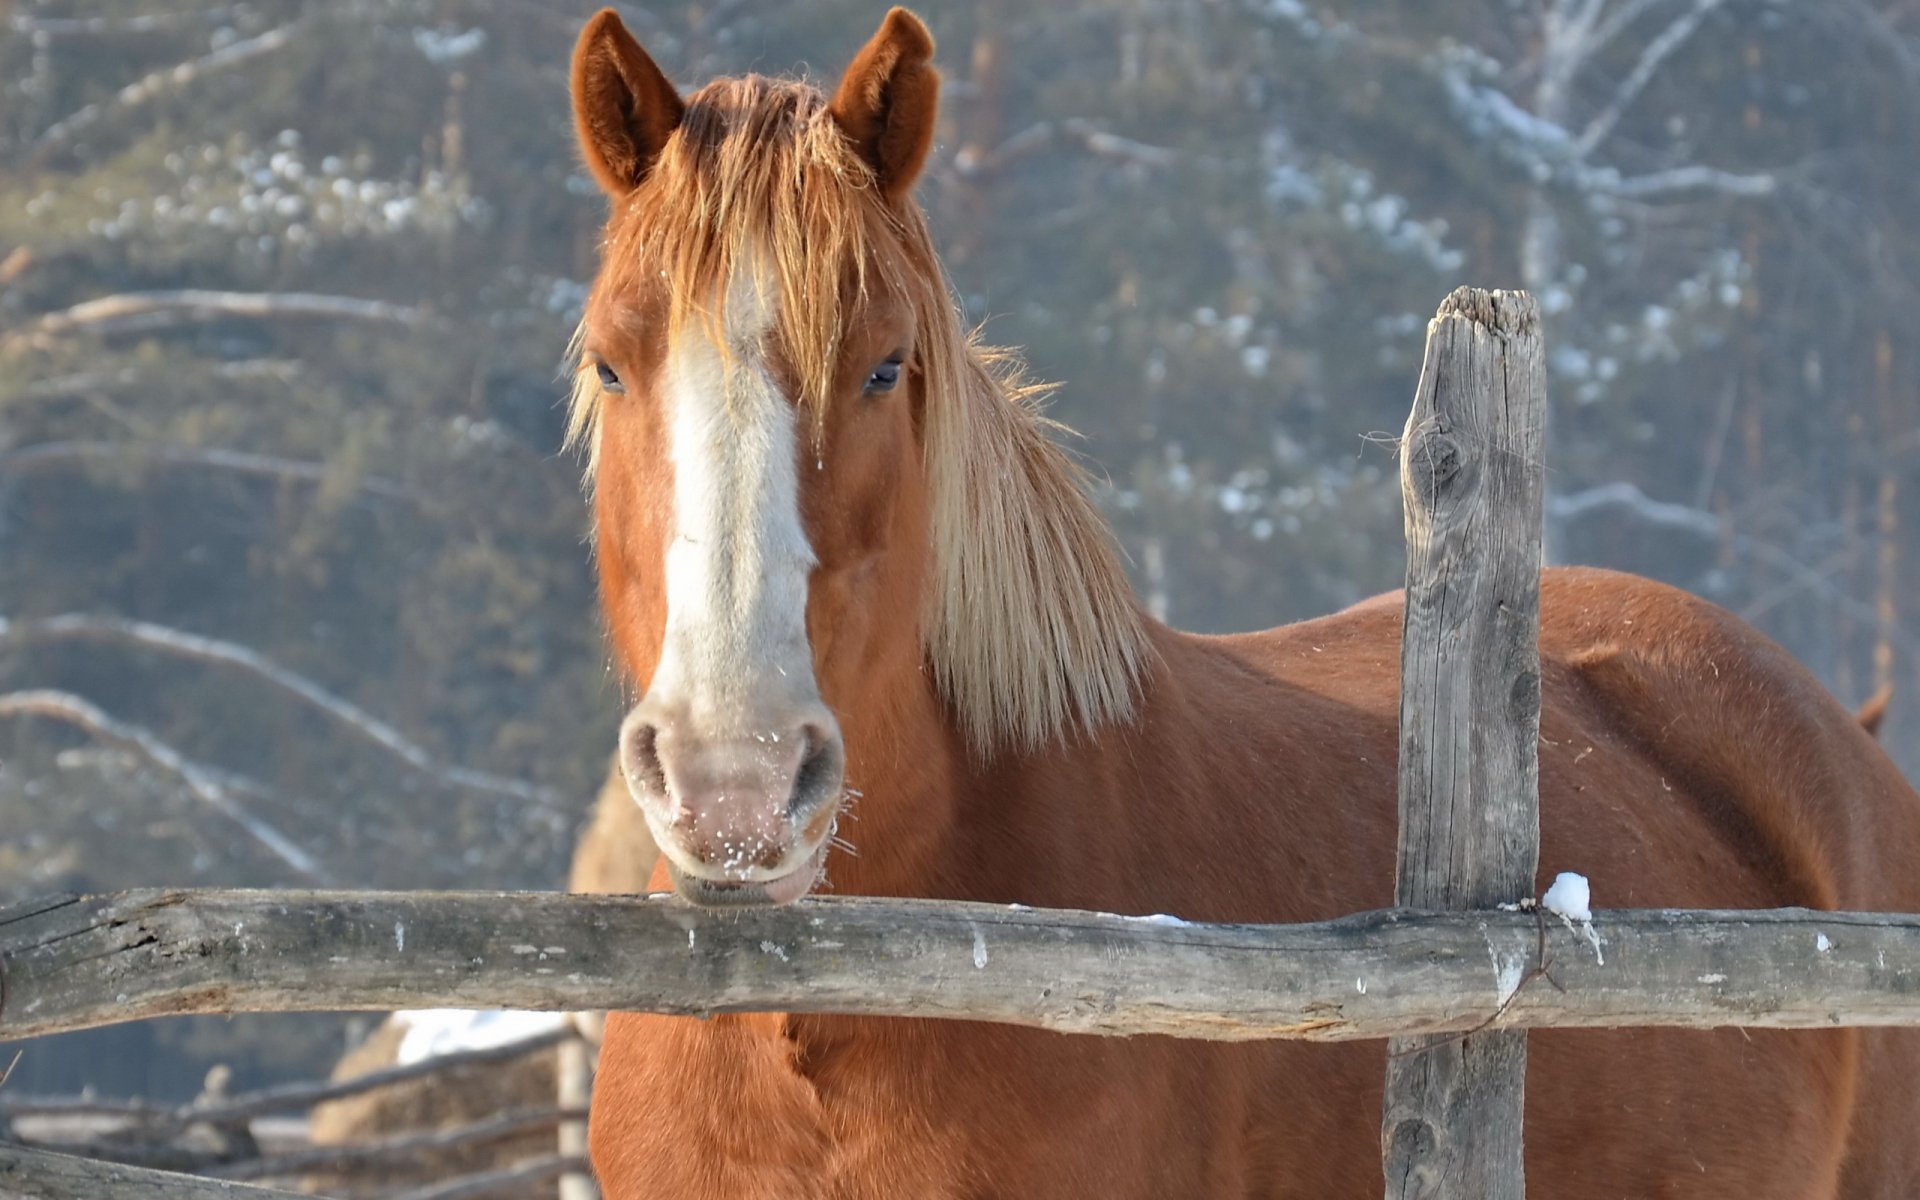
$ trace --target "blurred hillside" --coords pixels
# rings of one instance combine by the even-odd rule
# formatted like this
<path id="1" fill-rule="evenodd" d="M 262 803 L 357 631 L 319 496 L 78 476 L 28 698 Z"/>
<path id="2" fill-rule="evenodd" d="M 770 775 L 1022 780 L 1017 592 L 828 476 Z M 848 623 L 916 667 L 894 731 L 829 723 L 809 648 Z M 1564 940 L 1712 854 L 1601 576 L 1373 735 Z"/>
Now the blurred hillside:
<path id="1" fill-rule="evenodd" d="M 602 770 L 623 701 L 600 642 L 576 462 L 561 456 L 558 363 L 589 276 L 602 202 L 575 162 L 566 92 L 566 56 L 591 5 L 534 0 L 0 0 L 0 895 L 166 883 L 415 887 L 552 886 Z M 1061 386 L 1054 413 L 1077 430 L 1144 592 L 1177 624 L 1206 631 L 1261 626 L 1328 610 L 1397 584 L 1404 560 L 1389 438 L 1404 422 L 1427 314 L 1455 283 L 1534 288 L 1550 316 L 1550 557 L 1641 570 L 1725 603 L 1788 645 L 1847 702 L 1898 685 L 1885 740 L 1910 772 L 1920 688 L 1912 620 L 1918 326 L 1920 13 L 1904 0 L 1328 0 L 950 0 L 922 8 L 942 43 L 945 130 L 921 191 L 967 309 Z M 832 77 L 881 16 L 881 4 L 712 2 L 618 7 L 679 84 L 751 69 Z M 157 1087 L 139 1051 L 104 1086 Z M 262 1033 L 260 1068 L 311 1049 Z M 239 1024 L 154 1038 L 233 1045 Z"/>

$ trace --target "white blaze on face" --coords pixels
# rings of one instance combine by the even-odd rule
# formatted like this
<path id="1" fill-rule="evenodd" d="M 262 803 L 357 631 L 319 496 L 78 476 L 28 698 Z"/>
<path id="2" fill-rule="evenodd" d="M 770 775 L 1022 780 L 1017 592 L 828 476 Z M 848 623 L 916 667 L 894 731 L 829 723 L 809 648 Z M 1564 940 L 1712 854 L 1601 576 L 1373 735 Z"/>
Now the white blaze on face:
<path id="1" fill-rule="evenodd" d="M 844 749 L 835 720 L 819 696 L 805 622 L 810 578 L 816 562 L 800 513 L 798 414 L 769 368 L 768 349 L 775 329 L 774 292 L 763 272 L 736 269 L 718 321 L 693 320 L 672 335 L 653 392 L 667 431 L 673 512 L 664 561 L 665 627 L 659 660 L 644 697 L 622 724 L 619 753 L 628 784 L 681 893 L 701 903 L 786 903 L 810 890 L 823 865 L 844 766 Z"/>
<path id="2" fill-rule="evenodd" d="M 684 879 L 730 884 L 757 883 L 774 903 L 795 899 L 811 886 L 822 863 L 844 762 L 837 724 L 819 696 L 805 624 L 809 582 L 816 560 L 800 518 L 798 416 L 768 367 L 767 350 L 774 328 L 773 288 L 754 270 L 736 270 L 717 329 L 698 319 L 671 339 L 655 395 L 666 408 L 674 512 L 665 561 L 666 622 L 661 656 L 643 699 L 622 725 L 621 753 L 630 786 L 663 854 Z"/>
<path id="3" fill-rule="evenodd" d="M 722 325 L 726 352 L 712 342 L 709 327 L 696 320 L 669 346 L 664 378 L 670 421 L 674 495 L 673 537 L 666 554 L 667 618 L 663 654 L 648 693 L 674 705 L 712 737 L 761 735 L 761 710 L 784 701 L 817 702 L 805 625 L 808 579 L 816 560 L 801 523 L 797 471 L 797 415 L 769 372 L 764 353 L 774 327 L 774 295 L 767 281 L 750 270 L 735 270 Z"/>

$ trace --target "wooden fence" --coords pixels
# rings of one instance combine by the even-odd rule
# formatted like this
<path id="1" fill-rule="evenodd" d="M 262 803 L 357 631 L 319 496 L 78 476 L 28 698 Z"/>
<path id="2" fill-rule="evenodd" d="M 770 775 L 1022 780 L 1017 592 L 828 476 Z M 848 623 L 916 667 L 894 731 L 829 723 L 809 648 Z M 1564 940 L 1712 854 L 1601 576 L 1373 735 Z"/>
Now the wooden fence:
<path id="1" fill-rule="evenodd" d="M 520 894 L 166 890 L 46 898 L 0 909 L 0 1040 L 169 1014 L 481 1006 L 555 1010 L 625 1009 L 682 1014 L 766 1010 L 992 1020 L 1074 1033 L 1202 1038 L 1417 1039 L 1426 1052 L 1391 1056 L 1382 1138 L 1388 1197 L 1521 1197 L 1520 1118 L 1526 1028 L 1628 1026 L 1826 1028 L 1838 1025 L 1920 1025 L 1920 915 L 1776 911 L 1597 911 L 1588 932 L 1498 905 L 1528 897 L 1537 861 L 1538 589 L 1544 378 L 1538 317 L 1525 294 L 1459 290 L 1436 315 L 1401 455 L 1410 547 L 1401 726 L 1401 847 L 1395 909 L 1291 926 L 1198 925 L 1173 919 L 923 901 L 817 898 L 786 908 L 714 913 L 660 898 Z M 0 1146 L 0 1195 L 197 1198 L 279 1194 Z M 1547 959 L 1558 987 L 1526 986 Z"/>
<path id="2" fill-rule="evenodd" d="M 29 1097 L 0 1093 L 0 1142 L 12 1124 L 19 1147 L 43 1152 L 13 1164 L 0 1151 L 0 1195 L 94 1195 L 90 1159 L 108 1159 L 128 1188 L 144 1182 L 157 1194 L 212 1194 L 213 1180 L 139 1174 L 140 1167 L 244 1181 L 322 1176 L 352 1182 L 358 1195 L 370 1180 L 382 1200 L 472 1200 L 590 1177 L 582 1138 L 569 1138 L 568 1126 L 585 1126 L 584 1069 L 572 1080 L 560 1069 L 561 1091 L 550 1104 L 519 1107 L 451 1126 L 393 1131 L 369 1139 L 314 1145 L 304 1135 L 305 1121 L 287 1122 L 285 1115 L 391 1088 L 413 1089 L 470 1086 L 477 1073 L 527 1072 L 533 1056 L 588 1053 L 581 1031 L 572 1023 L 502 1044 L 457 1051 L 340 1079 L 284 1084 L 231 1095 L 212 1088 L 182 1104 L 88 1097 Z M 429 1183 L 397 1182 L 420 1178 L 423 1163 L 441 1164 L 450 1174 Z M 537 1153 L 525 1144 L 545 1135 L 559 1152 Z M 72 1176 L 73 1185 L 49 1183 Z M 510 1139 L 514 1154 L 500 1152 Z"/>

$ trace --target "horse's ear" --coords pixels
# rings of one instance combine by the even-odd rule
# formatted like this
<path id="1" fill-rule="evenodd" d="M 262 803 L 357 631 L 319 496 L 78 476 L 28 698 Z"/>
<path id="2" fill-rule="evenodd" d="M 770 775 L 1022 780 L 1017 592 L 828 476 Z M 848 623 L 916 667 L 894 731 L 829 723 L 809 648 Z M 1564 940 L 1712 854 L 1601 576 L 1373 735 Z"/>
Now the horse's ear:
<path id="1" fill-rule="evenodd" d="M 585 162 L 607 194 L 622 198 L 640 183 L 684 115 L 685 107 L 677 91 L 625 27 L 614 9 L 601 10 L 586 24 L 576 46 L 571 71 L 573 105 L 578 136 Z"/>
<path id="2" fill-rule="evenodd" d="M 890 9 L 878 31 L 854 59 L 835 92 L 829 111 L 874 171 L 879 186 L 888 200 L 897 200 L 908 191 L 921 170 L 932 143 L 937 112 L 939 76 L 931 64 L 935 42 L 921 20 L 903 7 Z"/>

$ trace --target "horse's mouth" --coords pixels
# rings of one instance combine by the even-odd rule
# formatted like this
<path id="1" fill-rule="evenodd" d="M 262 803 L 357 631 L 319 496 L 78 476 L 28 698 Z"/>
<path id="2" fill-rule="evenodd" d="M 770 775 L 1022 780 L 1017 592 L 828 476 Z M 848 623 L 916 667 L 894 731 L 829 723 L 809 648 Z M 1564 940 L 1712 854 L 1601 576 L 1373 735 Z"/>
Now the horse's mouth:
<path id="1" fill-rule="evenodd" d="M 824 843 L 794 870 L 777 878 L 751 881 L 714 880 L 687 874 L 670 855 L 666 859 L 669 875 L 676 893 L 683 899 L 696 906 L 719 908 L 764 907 L 789 904 L 805 896 L 819 880 L 829 844 Z"/>

